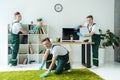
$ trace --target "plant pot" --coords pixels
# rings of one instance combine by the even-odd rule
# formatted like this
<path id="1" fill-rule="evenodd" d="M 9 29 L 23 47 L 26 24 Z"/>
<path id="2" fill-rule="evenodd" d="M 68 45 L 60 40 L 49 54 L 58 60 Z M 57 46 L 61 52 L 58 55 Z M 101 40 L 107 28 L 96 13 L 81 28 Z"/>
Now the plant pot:
<path id="1" fill-rule="evenodd" d="M 99 48 L 99 66 L 103 66 L 105 62 L 105 48 Z"/>

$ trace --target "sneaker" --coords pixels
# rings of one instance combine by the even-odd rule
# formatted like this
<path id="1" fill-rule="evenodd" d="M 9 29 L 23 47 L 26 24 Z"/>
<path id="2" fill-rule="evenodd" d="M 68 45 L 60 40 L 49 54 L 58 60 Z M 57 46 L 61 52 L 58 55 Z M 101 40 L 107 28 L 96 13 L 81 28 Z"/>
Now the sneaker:
<path id="1" fill-rule="evenodd" d="M 18 65 L 14 65 L 10 63 L 8 66 L 11 67 L 16 67 Z"/>
<path id="2" fill-rule="evenodd" d="M 72 70 L 73 69 L 69 69 L 68 71 L 67 69 L 67 72 L 71 72 Z"/>
<path id="3" fill-rule="evenodd" d="M 98 66 L 94 66 L 93 64 L 92 68 L 94 69 L 98 68 Z"/>
<path id="4" fill-rule="evenodd" d="M 73 71 L 72 70 L 70 63 L 67 64 L 67 66 L 69 67 L 65 68 L 65 71 L 69 72 Z"/>

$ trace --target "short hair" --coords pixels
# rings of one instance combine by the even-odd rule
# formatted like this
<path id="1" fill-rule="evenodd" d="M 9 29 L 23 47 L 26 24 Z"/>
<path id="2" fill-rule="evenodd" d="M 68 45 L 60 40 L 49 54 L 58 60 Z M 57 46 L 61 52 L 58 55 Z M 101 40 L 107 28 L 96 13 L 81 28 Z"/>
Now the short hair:
<path id="1" fill-rule="evenodd" d="M 17 16 L 15 15 L 20 15 L 20 12 L 15 12 L 14 15 Z"/>
<path id="2" fill-rule="evenodd" d="M 92 18 L 93 20 L 93 16 L 91 15 L 90 15 L 85 18 Z"/>
<path id="3" fill-rule="evenodd" d="M 45 38 L 40 42 L 42 42 L 46 41 L 51 42 L 49 38 L 47 38 L 49 37 Z"/>

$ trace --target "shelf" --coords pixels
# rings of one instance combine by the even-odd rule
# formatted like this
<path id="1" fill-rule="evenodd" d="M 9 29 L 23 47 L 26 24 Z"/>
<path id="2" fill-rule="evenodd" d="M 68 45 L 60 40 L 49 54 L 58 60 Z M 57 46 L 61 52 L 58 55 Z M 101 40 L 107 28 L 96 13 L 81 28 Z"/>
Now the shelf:
<path id="1" fill-rule="evenodd" d="M 18 65 L 34 64 L 39 64 L 41 61 L 46 49 L 45 48 L 41 43 L 41 40 L 44 38 L 48 37 L 48 34 L 21 34 L 19 36 L 20 42 L 18 55 L 17 59 L 18 57 Z M 11 52 L 12 54 L 11 50 L 12 52 L 11 47 L 12 45 L 10 39 L 10 34 L 8 34 L 8 54 L 9 52 L 8 57 L 8 61 L 9 63 Z M 29 29 L 29 24 L 23 24 L 23 28 L 28 31 Z M 47 32 L 48 33 L 48 30 L 46 30 Z M 45 24 L 46 28 L 47 28 L 47 27 Z"/>

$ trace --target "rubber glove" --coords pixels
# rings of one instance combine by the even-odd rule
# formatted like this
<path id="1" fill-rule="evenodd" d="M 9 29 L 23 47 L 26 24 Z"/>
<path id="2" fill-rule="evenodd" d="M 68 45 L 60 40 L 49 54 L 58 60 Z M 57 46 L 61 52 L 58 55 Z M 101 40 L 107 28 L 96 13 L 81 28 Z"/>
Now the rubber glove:
<path id="1" fill-rule="evenodd" d="M 45 73 L 40 75 L 41 78 L 47 77 L 50 73 L 50 70 L 47 70 Z"/>
<path id="2" fill-rule="evenodd" d="M 81 37 L 85 37 L 85 35 L 79 32 L 77 32 L 77 35 Z"/>
<path id="3" fill-rule="evenodd" d="M 42 70 L 45 63 L 43 60 L 40 65 L 39 70 Z"/>
<path id="4" fill-rule="evenodd" d="M 79 25 L 75 27 L 74 26 L 74 30 L 77 30 L 81 27 Z"/>
<path id="5" fill-rule="evenodd" d="M 33 33 L 35 31 L 33 30 L 29 30 L 29 33 Z"/>

